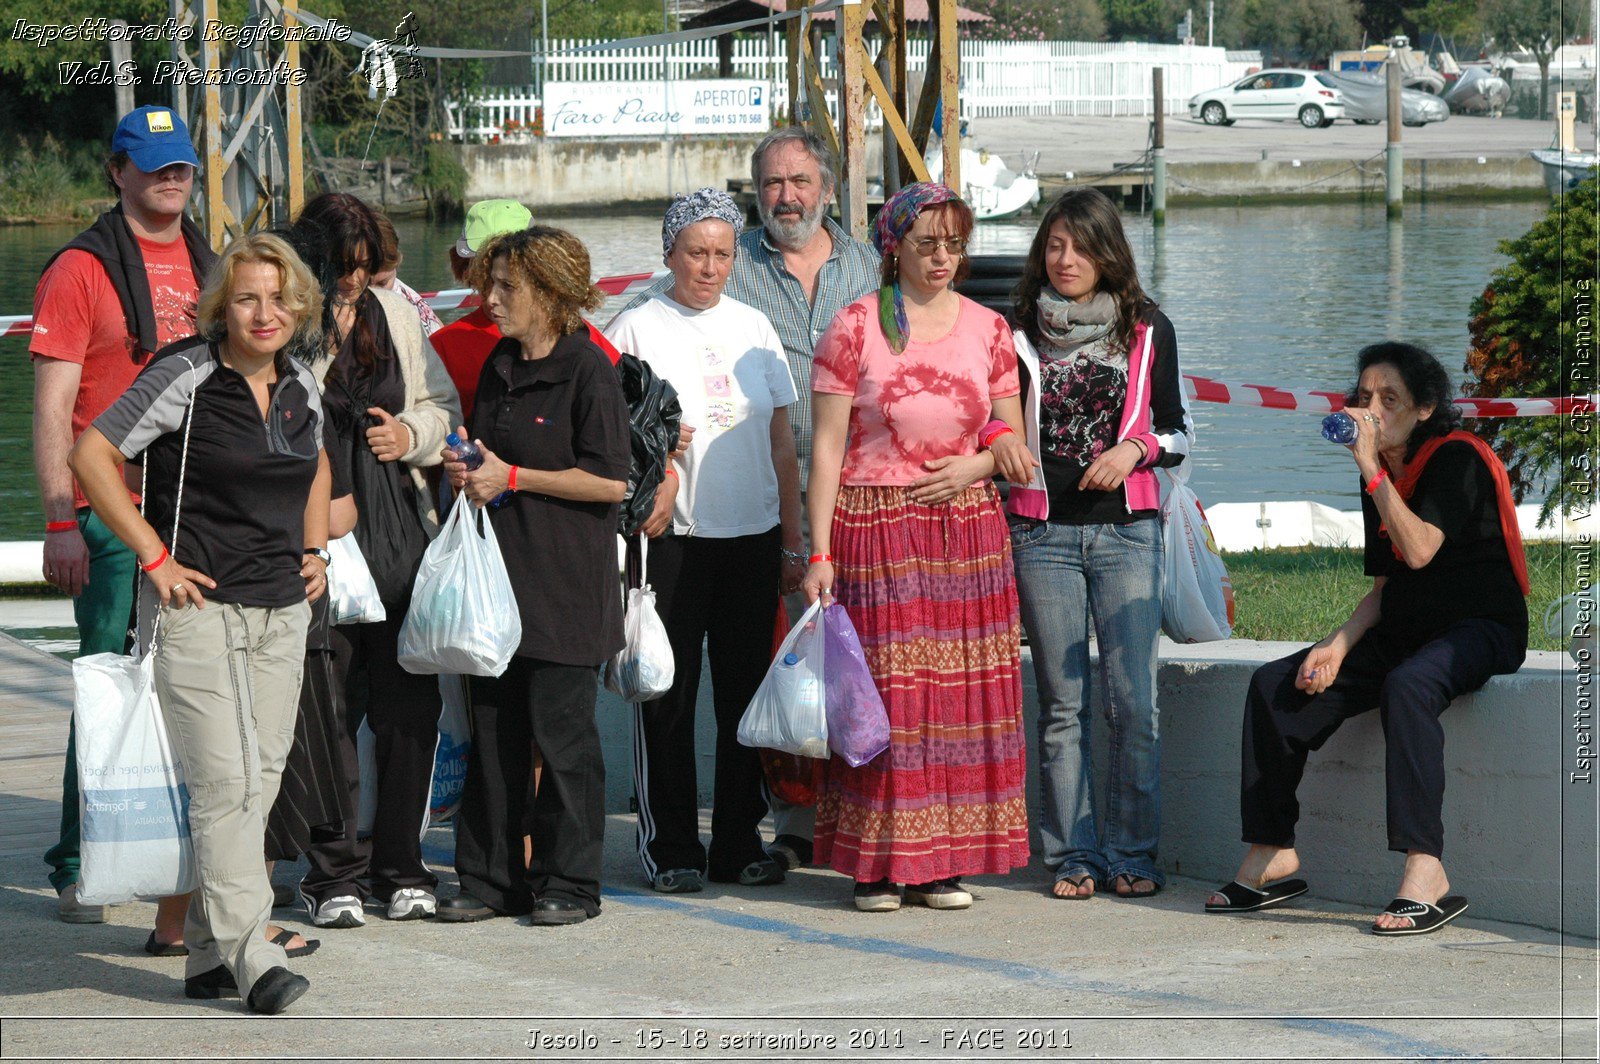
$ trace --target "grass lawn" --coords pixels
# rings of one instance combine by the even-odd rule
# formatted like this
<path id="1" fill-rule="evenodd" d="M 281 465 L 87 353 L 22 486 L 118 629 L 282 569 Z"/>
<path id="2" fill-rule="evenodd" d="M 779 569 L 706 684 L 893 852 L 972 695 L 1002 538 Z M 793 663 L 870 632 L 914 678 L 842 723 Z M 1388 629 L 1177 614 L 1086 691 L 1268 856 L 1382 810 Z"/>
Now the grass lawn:
<path id="1" fill-rule="evenodd" d="M 1236 598 L 1235 638 L 1311 642 L 1321 639 L 1345 620 L 1372 583 L 1363 572 L 1362 553 L 1358 550 L 1306 547 L 1224 554 Z M 1564 650 L 1565 642 L 1546 637 L 1541 621 L 1550 602 L 1573 590 L 1571 572 L 1574 560 L 1561 543 L 1543 542 L 1526 544 L 1531 590 L 1528 602 L 1530 620 L 1529 649 Z M 1563 579 L 1564 554 L 1568 573 Z"/>

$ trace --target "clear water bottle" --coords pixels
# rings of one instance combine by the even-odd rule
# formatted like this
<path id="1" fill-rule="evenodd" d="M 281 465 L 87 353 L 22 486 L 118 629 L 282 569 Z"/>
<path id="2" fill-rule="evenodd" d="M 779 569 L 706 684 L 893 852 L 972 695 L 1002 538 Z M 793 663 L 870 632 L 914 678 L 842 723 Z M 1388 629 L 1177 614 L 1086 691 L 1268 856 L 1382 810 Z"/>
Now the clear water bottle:
<path id="1" fill-rule="evenodd" d="M 447 445 L 465 465 L 468 471 L 476 470 L 482 466 L 484 459 L 481 449 L 472 441 L 464 440 L 455 432 L 450 432 L 446 438 Z M 515 494 L 509 490 L 502 493 L 490 502 L 491 508 L 498 508 Z"/>
<path id="2" fill-rule="evenodd" d="M 1323 421 L 1321 427 L 1321 434 L 1327 441 L 1346 446 L 1353 445 L 1359 434 L 1358 422 L 1345 411 L 1338 411 L 1328 415 Z"/>

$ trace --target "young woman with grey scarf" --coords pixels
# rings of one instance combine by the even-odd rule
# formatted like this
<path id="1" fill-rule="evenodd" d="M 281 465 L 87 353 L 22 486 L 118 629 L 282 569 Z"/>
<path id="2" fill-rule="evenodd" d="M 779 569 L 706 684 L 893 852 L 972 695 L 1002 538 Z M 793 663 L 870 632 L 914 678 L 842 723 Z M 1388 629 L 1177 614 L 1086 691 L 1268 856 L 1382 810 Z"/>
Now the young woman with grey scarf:
<path id="1" fill-rule="evenodd" d="M 1159 484 L 1152 469 L 1180 464 L 1191 449 L 1192 425 L 1183 399 L 1173 326 L 1143 291 L 1116 206 L 1096 189 L 1069 190 L 1049 208 L 1033 241 L 1015 300 L 1013 325 L 1023 379 L 1026 437 L 1002 436 L 990 446 L 997 454 L 1026 445 L 1040 459 L 1030 485 L 1011 489 L 1007 507 L 1022 617 L 1030 642 L 1038 691 L 1044 849 L 1056 897 L 1083 901 L 1110 882 L 1118 897 L 1149 898 L 1165 881 L 1156 863 L 1159 835 L 1159 733 L 1155 691 L 1163 555 Z M 1092 616 L 1105 677 L 1110 748 L 1104 824 L 1097 825 L 1092 796 L 1089 633 Z"/>

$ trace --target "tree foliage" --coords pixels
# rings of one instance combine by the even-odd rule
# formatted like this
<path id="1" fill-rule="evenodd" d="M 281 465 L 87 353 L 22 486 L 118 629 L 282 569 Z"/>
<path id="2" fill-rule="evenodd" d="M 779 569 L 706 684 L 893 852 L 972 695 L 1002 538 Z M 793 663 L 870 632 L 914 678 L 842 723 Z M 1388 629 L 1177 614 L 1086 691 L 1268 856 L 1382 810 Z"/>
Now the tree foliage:
<path id="1" fill-rule="evenodd" d="M 1175 39 L 1175 28 L 1184 16 L 1185 10 L 1193 5 L 1187 0 L 1104 0 L 1104 13 L 1108 35 L 1111 40 L 1138 40 L 1160 43 L 1172 43 Z"/>
<path id="2" fill-rule="evenodd" d="M 1332 51 L 1357 46 L 1361 34 L 1354 0 L 1244 0 L 1238 11 L 1238 33 L 1242 45 L 1261 49 L 1268 63 L 1295 60 L 1325 63 Z"/>
<path id="3" fill-rule="evenodd" d="M 1480 17 L 1484 31 L 1493 38 L 1497 48 L 1507 52 L 1523 50 L 1531 54 L 1540 69 L 1540 117 L 1546 117 L 1548 109 L 1549 66 L 1555 50 L 1588 27 L 1588 6 L 1571 0 L 1481 0 Z"/>
<path id="4" fill-rule="evenodd" d="M 967 6 L 991 17 L 994 21 L 982 28 L 983 35 L 991 39 L 1023 40 L 1100 41 L 1106 36 L 1106 19 L 1098 0 L 972 0 Z"/>
<path id="5" fill-rule="evenodd" d="M 1600 244 L 1597 238 L 1597 179 L 1593 176 L 1553 204 L 1548 214 L 1522 237 L 1501 243 L 1500 250 L 1512 260 L 1494 274 L 1487 288 L 1471 305 L 1469 356 L 1464 367 L 1471 378 L 1462 391 L 1478 397 L 1543 397 L 1596 393 L 1595 301 Z M 1559 506 L 1563 514 L 1593 506 L 1597 475 L 1593 464 L 1574 465 L 1574 456 L 1592 451 L 1596 428 L 1592 412 L 1584 432 L 1578 418 L 1481 419 L 1472 429 L 1489 442 L 1507 465 L 1518 502 L 1531 489 L 1548 488 L 1541 522 Z"/>

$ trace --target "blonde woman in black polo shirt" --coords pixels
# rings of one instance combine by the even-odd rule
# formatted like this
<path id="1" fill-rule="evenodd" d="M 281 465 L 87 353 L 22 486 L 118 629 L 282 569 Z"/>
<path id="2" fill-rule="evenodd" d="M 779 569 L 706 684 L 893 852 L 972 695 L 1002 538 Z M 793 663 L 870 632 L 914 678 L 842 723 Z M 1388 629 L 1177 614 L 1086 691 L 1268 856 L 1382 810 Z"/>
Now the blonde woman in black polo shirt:
<path id="1" fill-rule="evenodd" d="M 527 912 L 535 925 L 576 924 L 599 914 L 604 801 L 604 769 L 595 713 L 597 667 L 624 644 L 615 530 L 630 468 L 629 418 L 619 377 L 579 316 L 599 305 L 587 251 L 577 238 L 560 229 L 538 226 L 497 238 L 475 258 L 471 279 L 504 338 L 492 351 L 479 377 L 470 436 L 482 447 L 484 463 L 470 472 L 448 448 L 443 453 L 453 487 L 481 506 L 510 490 L 511 498 L 489 512 L 517 599 L 523 635 L 518 652 L 501 678 L 472 678 L 474 736 L 457 827 L 456 864 L 462 891 L 439 905 L 440 920 L 467 921 Z M 531 751 L 541 751 L 544 766 L 535 793 Z M 532 860 L 524 864 L 524 831 L 532 835 Z"/>
<path id="2" fill-rule="evenodd" d="M 191 897 L 183 936 L 188 947 L 186 996 L 206 999 L 237 991 L 255 1013 L 280 1013 L 308 989 L 309 981 L 288 971 L 284 949 L 263 936 L 272 909 L 272 891 L 262 859 L 265 816 L 274 802 L 294 731 L 311 601 L 324 593 L 330 481 L 317 383 L 308 367 L 284 354 L 285 344 L 319 315 L 321 297 L 307 268 L 281 238 L 258 233 L 235 241 L 222 256 L 199 299 L 199 337 L 175 343 L 157 354 L 126 393 L 84 432 L 71 454 L 71 466 L 96 512 L 136 554 L 159 606 L 155 677 L 157 694 L 190 790 L 189 819 L 201 887 Z M 141 456 L 146 473 L 143 517 L 130 501 L 122 480 L 122 463 Z"/>

